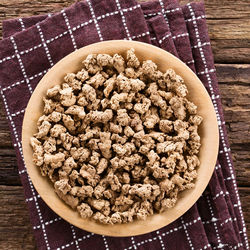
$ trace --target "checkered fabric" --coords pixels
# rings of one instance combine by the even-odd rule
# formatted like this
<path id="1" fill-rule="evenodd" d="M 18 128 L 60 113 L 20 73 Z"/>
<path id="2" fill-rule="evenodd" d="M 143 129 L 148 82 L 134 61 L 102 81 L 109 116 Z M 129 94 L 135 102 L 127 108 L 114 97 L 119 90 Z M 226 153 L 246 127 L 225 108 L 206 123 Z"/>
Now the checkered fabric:
<path id="1" fill-rule="evenodd" d="M 59 13 L 27 18 L 4 21 L 3 26 L 4 39 L 0 43 L 0 91 L 6 112 L 18 161 L 19 172 L 24 189 L 38 249 L 155 249 L 249 249 L 245 226 L 227 137 L 211 48 L 207 30 L 204 7 L 202 3 L 193 3 L 182 7 L 176 0 L 160 0 L 139 4 L 134 0 L 86 0 L 77 3 Z M 108 237 L 87 232 L 74 227 L 51 211 L 36 192 L 27 173 L 23 159 L 21 143 L 21 131 L 24 112 L 29 99 L 35 87 L 43 76 L 55 63 L 68 54 L 77 49 L 92 43 L 111 39 L 121 39 L 136 40 L 153 44 L 166 50 L 178 57 L 190 67 L 198 76 L 205 86 L 211 97 L 217 116 L 220 134 L 220 149 L 215 171 L 206 190 L 195 205 L 183 216 L 168 226 L 154 232 L 139 236 L 124 238 Z"/>

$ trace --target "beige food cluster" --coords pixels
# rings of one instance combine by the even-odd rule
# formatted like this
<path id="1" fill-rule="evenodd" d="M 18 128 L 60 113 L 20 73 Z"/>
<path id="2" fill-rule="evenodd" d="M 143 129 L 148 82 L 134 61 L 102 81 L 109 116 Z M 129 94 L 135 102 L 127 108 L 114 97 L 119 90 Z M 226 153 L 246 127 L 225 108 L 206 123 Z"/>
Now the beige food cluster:
<path id="1" fill-rule="evenodd" d="M 38 133 L 31 138 L 31 144 L 34 150 L 33 159 L 36 166 L 40 167 L 43 176 L 48 176 L 53 183 L 57 195 L 79 213 L 82 218 L 91 218 L 102 223 L 110 224 L 131 222 L 135 219 L 144 219 L 156 212 L 162 212 L 175 205 L 179 191 L 194 187 L 194 181 L 197 176 L 196 169 L 199 165 L 198 155 L 200 146 L 200 137 L 197 130 L 202 118 L 197 115 L 197 107 L 186 98 L 187 90 L 182 78 L 171 69 L 163 73 L 157 69 L 157 65 L 150 60 L 146 60 L 141 65 L 132 48 L 126 52 L 126 61 L 121 55 L 91 54 L 84 60 L 82 70 L 76 73 L 70 73 L 66 75 L 62 84 L 49 89 L 44 100 L 44 115 L 37 121 Z"/>

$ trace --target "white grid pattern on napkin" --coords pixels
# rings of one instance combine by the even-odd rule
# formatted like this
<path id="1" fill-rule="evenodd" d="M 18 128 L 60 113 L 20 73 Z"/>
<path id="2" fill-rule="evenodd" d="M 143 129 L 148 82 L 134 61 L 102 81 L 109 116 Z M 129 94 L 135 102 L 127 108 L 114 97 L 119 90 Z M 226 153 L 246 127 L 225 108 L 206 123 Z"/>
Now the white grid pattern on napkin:
<path id="1" fill-rule="evenodd" d="M 26 80 L 31 80 L 46 73 L 46 70 L 28 78 L 24 76 L 25 79 L 12 85 L 5 88 L 1 89 L 1 93 L 7 113 L 9 119 L 13 129 L 16 142 L 15 144 L 18 148 L 22 156 L 21 144 L 17 134 L 15 125 L 12 117 L 23 113 L 25 109 L 15 112 L 17 113 L 11 114 L 8 112 L 9 110 L 6 99 L 4 93 L 5 90 L 10 89 L 22 83 L 28 82 Z M 34 226 L 34 230 L 42 227 L 45 241 L 47 248 L 50 249 L 47 238 L 45 227 L 47 225 L 55 222 L 61 219 L 60 217 L 48 222 L 44 223 L 37 201 L 38 196 L 35 195 L 33 187 L 29 178 L 30 185 L 32 192 L 33 196 L 25 200 L 30 201 L 34 201 L 36 206 L 37 211 L 39 215 L 40 225 Z M 198 218 L 192 222 L 194 223 L 184 223 L 182 227 L 175 228 L 165 233 L 160 235 L 158 231 L 158 236 L 151 239 L 154 240 L 158 239 L 161 243 L 162 249 L 164 249 L 162 243 L 162 237 L 168 234 L 176 231 L 182 228 L 186 229 L 187 225 L 185 224 L 191 225 L 195 223 L 201 219 Z M 44 44 L 52 42 L 58 38 L 71 32 L 68 29 L 67 33 L 65 32 L 60 35 L 56 36 L 57 37 L 46 41 L 41 37 L 43 43 L 34 47 L 19 53 L 19 54 L 23 54 L 28 53 L 33 50 L 42 46 L 46 49 Z M 70 243 L 60 247 L 59 249 L 63 249 L 71 245 L 75 244 L 77 245 L 79 241 L 81 241 L 92 236 L 93 234 L 88 235 L 78 239 L 77 240 L 75 234 L 73 229 L 72 233 L 74 241 L 70 242 Z M 199 42 L 199 32 L 197 32 L 197 45 L 193 46 L 193 48 L 198 48 L 201 52 L 202 59 L 205 60 L 204 52 L 202 56 L 202 47 L 210 44 L 211 43 L 201 44 Z M 201 72 L 198 72 L 198 74 L 205 74 L 211 86 L 211 78 L 209 81 L 209 73 L 213 73 L 216 71 L 213 69 L 207 69 L 205 61 L 204 61 L 205 71 Z M 202 16 L 196 17 L 191 8 L 191 5 L 189 5 L 191 14 L 194 15 L 191 19 L 185 20 L 195 22 L 200 19 L 205 18 Z M 144 241 L 140 243 L 135 244 L 132 236 L 131 238 L 132 244 L 132 248 L 136 249 L 138 245 L 139 246 L 146 243 L 148 241 L 150 241 L 150 239 Z M 92 15 L 94 21 L 96 25 L 97 31 L 98 32 L 97 24 L 98 24 L 97 20 L 110 16 L 106 14 L 100 17 L 96 17 Z M 19 57 L 17 52 L 16 54 L 9 57 L 3 58 L 0 63 L 14 58 L 15 56 Z M 240 233 L 244 234 L 246 240 L 247 242 L 246 234 L 246 230 L 244 226 Z M 241 210 L 240 202 L 238 198 L 238 203 L 233 207 L 237 207 Z M 230 169 L 231 171 L 232 167 L 229 156 L 227 157 Z M 106 249 L 108 249 L 107 240 L 103 237 Z M 227 177 L 235 181 L 235 178 L 232 169 L 232 177 Z M 124 12 L 131 11 L 136 8 L 127 8 Z M 80 26 L 79 28 L 91 23 L 89 19 L 89 21 L 84 23 L 85 25 Z M 19 171 L 20 174 L 26 173 L 26 169 Z M 220 195 L 229 195 L 220 193 L 214 196 L 217 198 Z M 204 245 L 203 249 L 207 249 L 211 245 L 209 244 L 205 246 Z M 212 220 L 204 223 L 215 223 L 212 217 Z M 222 223 L 228 223 L 231 218 L 229 218 Z M 223 130 L 220 128 L 220 132 L 223 139 Z M 141 36 L 148 35 L 148 33 L 144 33 L 137 36 Z M 48 49 L 45 54 L 48 54 L 48 60 L 50 55 Z M 181 10 L 177 8 L 170 11 L 173 12 L 179 10 Z M 20 63 L 21 70 L 25 72 L 24 66 L 23 68 Z M 215 98 L 212 98 L 214 104 L 214 100 L 218 99 L 219 97 Z M 76 30 L 79 26 L 71 28 Z M 242 221 L 243 225 L 244 225 L 244 221 L 242 216 Z M 218 239 L 219 245 L 216 247 L 220 248 L 220 244 Z M 188 242 L 189 241 L 187 233 L 186 233 Z M 235 188 L 235 192 L 237 193 L 237 188 Z M 224 153 L 228 153 L 229 149 Z M 189 242 L 191 248 L 192 243 Z M 99 35 L 101 41 L 102 37 Z M 113 12 L 113 13 L 118 14 L 119 13 Z M 131 247 L 127 248 L 131 250 Z M 245 244 L 248 246 L 248 243 Z M 108 13 L 111 15 L 112 13 Z"/>

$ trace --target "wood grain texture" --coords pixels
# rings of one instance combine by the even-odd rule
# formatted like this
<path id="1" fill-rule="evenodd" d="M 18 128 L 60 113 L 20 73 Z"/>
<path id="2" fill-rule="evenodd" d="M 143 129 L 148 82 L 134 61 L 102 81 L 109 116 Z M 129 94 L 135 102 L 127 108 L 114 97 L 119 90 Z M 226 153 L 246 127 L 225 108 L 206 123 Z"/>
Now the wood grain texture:
<path id="1" fill-rule="evenodd" d="M 225 113 L 225 118 L 237 175 L 237 182 L 240 187 L 240 194 L 244 213 L 248 230 L 248 236 L 250 240 L 250 214 L 249 210 L 250 202 L 250 153 L 250 132 L 249 128 L 250 124 L 250 102 L 249 89 L 250 81 L 249 77 L 250 73 L 250 4 L 249 0 L 205 0 L 207 20 L 213 50 L 216 63 L 217 74 L 220 84 L 223 106 Z M 16 165 L 15 154 L 10 137 L 9 130 L 3 109 L 2 102 L 0 102 L 0 203 L 5 205 L 0 207 L 0 249 L 35 249 L 35 245 L 29 221 L 27 209 L 25 203 L 22 189 Z M 59 10 L 64 7 L 71 5 L 73 1 L 69 0 L 0 0 L 0 38 L 2 33 L 2 20 L 12 18 L 42 14 Z M 191 1 L 188 0 L 181 0 L 182 3 Z M 18 216 L 18 222 L 16 222 Z"/>
<path id="2" fill-rule="evenodd" d="M 30 223 L 27 206 L 24 200 L 24 196 L 22 187 L 18 186 L 7 186 L 1 185 L 0 194 L 1 204 L 5 204 L 0 206 L 0 220 L 1 224 L 0 229 L 0 249 L 35 249 L 35 244 Z"/>

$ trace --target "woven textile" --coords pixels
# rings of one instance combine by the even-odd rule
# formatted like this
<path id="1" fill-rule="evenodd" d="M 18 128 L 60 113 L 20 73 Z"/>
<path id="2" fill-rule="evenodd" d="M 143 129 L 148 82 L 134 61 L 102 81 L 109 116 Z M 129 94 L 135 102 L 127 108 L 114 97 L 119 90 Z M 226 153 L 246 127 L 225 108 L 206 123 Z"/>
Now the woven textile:
<path id="1" fill-rule="evenodd" d="M 211 48 L 207 30 L 204 7 L 202 3 L 193 3 L 182 7 L 176 0 L 163 0 L 147 2 L 140 4 L 134 0 L 87 0 L 75 4 L 59 13 L 21 19 L 7 20 L 3 22 L 3 32 L 4 40 L 0 42 L 0 90 L 7 116 L 18 161 L 19 172 L 22 182 L 38 249 L 204 249 L 248 249 L 248 243 L 244 221 L 236 183 L 234 170 L 227 138 Z M 98 235 L 81 230 L 71 225 L 56 215 L 42 200 L 34 188 L 27 174 L 23 160 L 21 144 L 21 134 L 23 115 L 30 96 L 43 75 L 59 60 L 76 49 L 95 42 L 114 39 L 122 39 L 135 40 L 153 44 L 177 56 L 195 72 L 204 84 L 211 97 L 217 116 L 220 134 L 220 147 L 219 156 L 213 176 L 206 190 L 196 204 L 183 216 L 171 224 L 157 231 L 139 236 L 124 238 L 117 238 Z"/>

